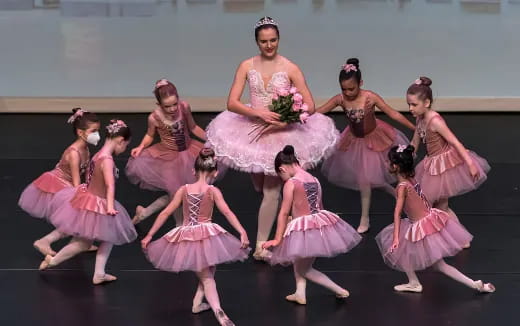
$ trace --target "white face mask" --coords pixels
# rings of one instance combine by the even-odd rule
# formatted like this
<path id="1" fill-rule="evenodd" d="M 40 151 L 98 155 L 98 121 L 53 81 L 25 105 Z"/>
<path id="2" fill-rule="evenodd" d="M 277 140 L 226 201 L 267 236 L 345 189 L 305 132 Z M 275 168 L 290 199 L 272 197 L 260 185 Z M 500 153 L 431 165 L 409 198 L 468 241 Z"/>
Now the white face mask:
<path id="1" fill-rule="evenodd" d="M 95 146 L 97 146 L 98 142 L 100 141 L 100 137 L 99 132 L 96 131 L 88 135 L 86 139 L 86 142 Z"/>

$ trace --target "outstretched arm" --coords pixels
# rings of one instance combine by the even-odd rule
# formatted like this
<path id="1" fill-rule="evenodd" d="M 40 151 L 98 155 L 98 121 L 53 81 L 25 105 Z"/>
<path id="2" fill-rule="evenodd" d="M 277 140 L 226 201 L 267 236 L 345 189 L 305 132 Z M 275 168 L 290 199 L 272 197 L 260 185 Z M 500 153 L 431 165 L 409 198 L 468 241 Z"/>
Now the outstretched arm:
<path id="1" fill-rule="evenodd" d="M 287 224 L 287 220 L 292 208 L 293 197 L 294 185 L 292 181 L 287 181 L 283 188 L 283 199 L 279 214 L 278 214 L 276 234 L 274 240 L 268 241 L 262 245 L 265 250 L 270 247 L 274 247 L 279 245 L 282 240 Z"/>
<path id="2" fill-rule="evenodd" d="M 376 106 L 378 108 L 395 121 L 412 130 L 415 130 L 415 126 L 399 112 L 395 110 L 386 103 L 378 94 L 371 92 L 369 96 L 370 101 L 372 101 Z"/>
<path id="3" fill-rule="evenodd" d="M 185 111 L 185 115 L 187 122 L 188 127 L 191 133 L 200 139 L 204 141 L 207 141 L 205 132 L 201 127 L 197 125 L 194 119 L 192 114 L 190 105 L 186 103 Z"/>
<path id="4" fill-rule="evenodd" d="M 329 99 L 326 103 L 317 108 L 316 111 L 320 113 L 325 114 L 331 111 L 337 107 L 338 107 L 341 102 L 341 94 L 338 94 L 333 97 Z"/>

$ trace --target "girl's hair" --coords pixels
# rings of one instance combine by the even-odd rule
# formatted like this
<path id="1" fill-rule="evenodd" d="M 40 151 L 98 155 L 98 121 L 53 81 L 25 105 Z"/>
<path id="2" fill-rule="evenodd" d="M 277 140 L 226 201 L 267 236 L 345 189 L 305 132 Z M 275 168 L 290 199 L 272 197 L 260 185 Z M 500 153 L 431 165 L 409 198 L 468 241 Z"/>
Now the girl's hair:
<path id="1" fill-rule="evenodd" d="M 112 119 L 106 127 L 106 137 L 110 139 L 112 139 L 118 137 L 123 137 L 124 140 L 127 141 L 131 138 L 131 131 L 124 121 L 116 119 Z"/>
<path id="2" fill-rule="evenodd" d="M 178 92 L 176 86 L 172 83 L 166 79 L 162 79 L 155 82 L 154 94 L 158 103 L 162 105 L 162 100 L 170 96 L 176 96 L 178 99 Z"/>
<path id="3" fill-rule="evenodd" d="M 339 76 L 339 82 L 341 83 L 346 80 L 348 80 L 352 78 L 356 78 L 355 79 L 359 85 L 362 79 L 362 75 L 361 71 L 359 67 L 359 59 L 355 58 L 349 58 L 346 62 L 341 68 L 341 70 Z"/>
<path id="4" fill-rule="evenodd" d="M 85 130 L 89 128 L 90 124 L 99 123 L 100 121 L 95 113 L 89 112 L 78 107 L 73 109 L 72 108 L 73 115 L 69 117 L 68 121 L 66 121 L 72 125 L 72 130 L 74 135 L 77 135 L 77 130 Z"/>
<path id="5" fill-rule="evenodd" d="M 283 149 L 283 150 L 278 153 L 275 158 L 275 170 L 277 173 L 281 171 L 280 170 L 281 165 L 290 165 L 295 164 L 293 163 L 299 164 L 299 162 L 295 155 L 295 151 L 293 146 L 289 145 L 286 145 Z"/>
<path id="6" fill-rule="evenodd" d="M 258 20 L 256 24 L 255 25 L 255 31 L 254 29 L 256 43 L 257 41 L 258 43 L 259 32 L 264 29 L 272 28 L 275 29 L 278 39 L 280 36 L 279 30 L 277 24 L 271 17 L 265 16 Z"/>
<path id="7" fill-rule="evenodd" d="M 407 91 L 407 95 L 417 95 L 419 100 L 424 101 L 428 99 L 430 102 L 430 108 L 433 101 L 432 90 L 430 86 L 432 85 L 432 81 L 431 79 L 427 77 L 421 76 L 420 78 L 416 80 L 413 84 L 410 85 Z"/>
<path id="8" fill-rule="evenodd" d="M 400 145 L 392 147 L 388 153 L 388 158 L 391 164 L 395 164 L 398 168 L 398 172 L 408 177 L 414 177 L 415 174 L 413 154 L 415 149 L 412 145 Z"/>
<path id="9" fill-rule="evenodd" d="M 214 151 L 210 148 L 209 148 L 204 147 L 200 152 L 195 162 L 194 167 L 195 171 L 198 172 L 211 172 L 217 170 L 217 160 L 216 160 Z"/>

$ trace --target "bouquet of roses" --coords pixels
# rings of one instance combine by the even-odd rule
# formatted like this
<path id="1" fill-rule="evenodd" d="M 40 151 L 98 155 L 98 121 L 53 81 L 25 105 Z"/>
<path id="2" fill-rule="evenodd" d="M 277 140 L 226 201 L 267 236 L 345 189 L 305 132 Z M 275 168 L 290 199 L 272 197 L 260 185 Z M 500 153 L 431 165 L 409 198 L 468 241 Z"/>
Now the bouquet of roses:
<path id="1" fill-rule="evenodd" d="M 298 91 L 297 87 L 291 87 L 289 90 L 285 89 L 281 89 L 276 91 L 272 98 L 272 104 L 268 106 L 270 111 L 280 114 L 280 122 L 288 124 L 298 122 L 305 123 L 309 116 L 307 104 L 303 103 L 303 96 Z M 271 124 L 266 123 L 262 123 L 255 126 L 249 134 L 253 134 L 254 136 L 251 142 L 258 140 Z"/>

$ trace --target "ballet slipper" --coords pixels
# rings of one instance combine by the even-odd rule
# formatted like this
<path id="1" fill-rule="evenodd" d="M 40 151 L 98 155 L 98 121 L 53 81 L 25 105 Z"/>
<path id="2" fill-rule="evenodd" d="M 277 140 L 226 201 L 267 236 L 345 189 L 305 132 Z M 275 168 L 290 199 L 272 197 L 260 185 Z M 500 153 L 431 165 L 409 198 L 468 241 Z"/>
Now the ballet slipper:
<path id="1" fill-rule="evenodd" d="M 117 277 L 114 276 L 109 274 L 104 274 L 102 275 L 94 275 L 93 280 L 94 281 L 92 281 L 94 285 L 98 285 L 103 283 L 115 281 L 117 280 Z"/>
<path id="2" fill-rule="evenodd" d="M 348 298 L 350 294 L 349 291 L 345 290 L 343 291 L 345 292 L 340 293 L 336 293 L 336 298 L 339 299 L 344 299 Z"/>
<path id="3" fill-rule="evenodd" d="M 33 243 L 33 247 L 37 250 L 44 256 L 50 255 L 51 256 L 55 256 L 56 254 L 56 252 L 51 248 L 50 244 L 40 239 L 38 240 L 37 240 Z"/>
<path id="4" fill-rule="evenodd" d="M 469 242 L 465 244 L 461 247 L 464 249 L 469 249 L 471 247 L 471 243 Z"/>
<path id="5" fill-rule="evenodd" d="M 262 245 L 267 241 L 257 241 L 256 244 L 256 248 L 254 253 L 253 254 L 253 258 L 258 261 L 267 261 L 271 258 L 272 254 L 271 251 L 267 250 L 262 248 Z"/>
<path id="6" fill-rule="evenodd" d="M 408 284 L 403 284 L 394 286 L 394 290 L 400 292 L 410 292 L 421 293 L 423 289 L 422 285 L 418 283 L 406 283 Z"/>
<path id="7" fill-rule="evenodd" d="M 192 312 L 193 314 L 197 314 L 208 310 L 211 309 L 210 305 L 206 303 L 201 303 L 196 306 L 193 306 L 192 308 Z"/>
<path id="8" fill-rule="evenodd" d="M 52 264 L 52 258 L 54 258 L 50 255 L 46 255 L 44 259 L 41 263 L 38 270 L 43 271 L 51 267 L 52 267 L 56 266 Z"/>
<path id="9" fill-rule="evenodd" d="M 135 225 L 143 221 L 146 217 L 142 214 L 145 208 L 143 206 L 139 205 L 136 208 L 134 217 L 132 219 L 132 223 Z"/>
<path id="10" fill-rule="evenodd" d="M 98 246 L 92 245 L 87 249 L 87 252 L 96 252 L 98 250 Z"/>
<path id="11" fill-rule="evenodd" d="M 360 220 L 360 223 L 357 229 L 357 232 L 360 234 L 366 233 L 368 232 L 370 228 L 369 217 L 364 217 L 362 216 Z"/>
<path id="12" fill-rule="evenodd" d="M 475 288 L 481 293 L 491 293 L 495 292 L 496 288 L 495 287 L 492 283 L 484 283 L 480 280 L 476 281 L 475 282 Z"/>
<path id="13" fill-rule="evenodd" d="M 214 314 L 218 321 L 220 325 L 225 326 L 235 326 L 235 325 L 223 311 L 222 309 L 217 309 Z"/>
<path id="14" fill-rule="evenodd" d="M 306 305 L 306 298 L 304 297 L 300 297 L 296 293 L 288 295 L 284 298 L 288 301 L 296 303 L 302 305 Z"/>

